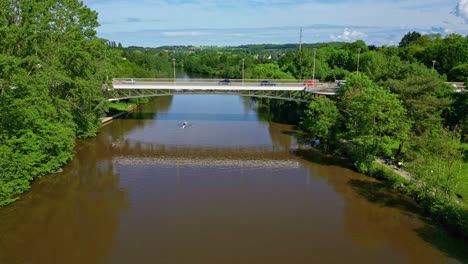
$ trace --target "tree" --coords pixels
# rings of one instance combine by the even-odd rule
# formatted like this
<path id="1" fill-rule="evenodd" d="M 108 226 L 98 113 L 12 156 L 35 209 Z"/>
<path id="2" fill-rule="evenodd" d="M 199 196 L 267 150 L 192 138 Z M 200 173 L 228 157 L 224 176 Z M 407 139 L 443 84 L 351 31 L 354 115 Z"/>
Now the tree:
<path id="1" fill-rule="evenodd" d="M 332 68 L 340 68 L 345 69 L 349 71 L 351 70 L 353 71 L 356 69 L 353 65 L 353 61 L 349 51 L 345 50 L 337 50 L 331 54 L 327 62 Z M 355 69 L 351 69 L 352 68 L 353 68 Z"/>
<path id="2" fill-rule="evenodd" d="M 313 100 L 305 111 L 303 119 L 301 123 L 300 122 L 300 127 L 311 135 L 321 140 L 322 142 L 333 141 L 336 135 L 336 128 L 338 120 L 339 120 L 340 114 L 334 102 L 326 97 L 318 97 Z"/>
<path id="3" fill-rule="evenodd" d="M 468 93 L 462 92 L 460 93 L 454 93 L 451 95 L 452 101 L 449 107 L 445 110 L 444 115 L 445 121 L 444 125 L 450 127 L 452 131 L 458 131 L 461 133 L 461 137 L 462 141 L 468 141 L 468 115 L 465 113 L 468 113 Z"/>
<path id="4" fill-rule="evenodd" d="M 411 64 L 407 63 L 401 65 L 398 75 L 399 79 L 390 79 L 383 84 L 400 98 L 408 112 L 408 117 L 413 123 L 412 131 L 417 137 L 434 128 L 440 126 L 442 122 L 441 113 L 450 103 L 449 96 L 452 92 L 450 88 L 445 85 L 443 81 L 429 69 L 420 64 Z"/>
<path id="5" fill-rule="evenodd" d="M 361 53 L 367 52 L 369 49 L 365 42 L 361 40 L 356 40 L 356 41 L 352 43 L 348 43 L 343 46 L 343 49 L 348 50 L 352 53 L 357 53 L 360 48 Z"/>
<path id="6" fill-rule="evenodd" d="M 360 71 L 366 74 L 372 81 L 377 82 L 381 82 L 390 79 L 398 78 L 398 71 L 400 67 L 401 62 L 399 57 L 395 56 L 387 57 L 383 53 L 374 51 L 370 51 L 365 53 L 361 55 L 360 64 Z"/>
<path id="7" fill-rule="evenodd" d="M 468 63 L 464 63 L 466 64 L 461 64 L 457 66 L 453 67 L 447 75 L 448 79 L 452 81 L 465 81 L 468 77 Z"/>
<path id="8" fill-rule="evenodd" d="M 97 13 L 84 6 L 82 2 L 77 0 L 59 1 L 44 0 L 40 1 L 13 1 L 0 1 L 0 51 L 0 85 L 2 89 L 0 97 L 0 164 L 0 206 L 8 203 L 15 199 L 18 194 L 29 188 L 29 182 L 36 177 L 54 171 L 71 158 L 73 152 L 74 138 L 95 135 L 100 125 L 99 119 L 105 107 L 105 100 L 102 93 L 101 86 L 114 71 L 110 64 L 115 53 L 111 52 L 106 40 L 98 39 L 94 28 L 98 26 Z"/>
<path id="9" fill-rule="evenodd" d="M 413 42 L 417 41 L 421 36 L 421 34 L 415 31 L 411 32 L 406 33 L 400 42 L 399 45 L 400 48 L 403 48 L 408 46 Z"/>
<path id="10" fill-rule="evenodd" d="M 278 65 L 276 64 L 269 63 L 267 64 L 260 64 L 255 67 L 254 72 L 254 78 L 265 79 L 294 79 L 294 78 L 291 74 L 281 71 Z"/>
<path id="11" fill-rule="evenodd" d="M 365 172 L 370 169 L 371 164 L 377 154 L 390 155 L 393 150 L 388 146 L 393 142 L 401 142 L 407 139 L 407 135 L 410 125 L 406 117 L 406 111 L 397 97 L 397 96 L 371 82 L 367 76 L 362 74 L 349 76 L 346 83 L 339 96 L 339 109 L 343 117 L 342 121 L 344 128 L 342 136 L 346 141 L 346 146 L 349 153 L 354 161 L 356 166 L 360 171 Z"/>

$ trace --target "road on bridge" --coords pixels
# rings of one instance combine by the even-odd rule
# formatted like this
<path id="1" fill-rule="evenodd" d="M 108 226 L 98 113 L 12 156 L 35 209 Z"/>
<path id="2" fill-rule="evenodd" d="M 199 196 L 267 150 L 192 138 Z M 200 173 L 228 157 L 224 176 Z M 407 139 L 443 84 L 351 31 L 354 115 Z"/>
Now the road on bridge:
<path id="1" fill-rule="evenodd" d="M 114 79 L 113 82 L 114 89 L 150 89 L 154 87 L 154 89 L 160 89 L 164 87 L 164 89 L 188 89 L 203 90 L 207 89 L 212 90 L 288 90 L 293 91 L 316 90 L 323 89 L 338 88 L 336 83 L 320 83 L 312 85 L 305 85 L 302 81 L 290 80 L 273 80 L 270 82 L 266 82 L 262 83 L 262 80 L 231 80 L 228 82 L 224 82 L 217 79 L 175 79 Z"/>

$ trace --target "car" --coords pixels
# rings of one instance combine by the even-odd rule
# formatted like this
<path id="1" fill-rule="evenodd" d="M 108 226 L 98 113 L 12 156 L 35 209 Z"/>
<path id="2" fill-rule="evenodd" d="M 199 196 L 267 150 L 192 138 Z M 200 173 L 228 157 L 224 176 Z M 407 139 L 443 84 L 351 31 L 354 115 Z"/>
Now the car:
<path id="1" fill-rule="evenodd" d="M 225 79 L 220 81 L 219 80 L 218 85 L 230 85 L 231 83 L 230 79 Z"/>
<path id="2" fill-rule="evenodd" d="M 127 80 L 123 80 L 122 83 L 127 84 L 134 84 L 137 82 L 133 79 L 125 79 Z"/>
<path id="3" fill-rule="evenodd" d="M 337 82 L 337 86 L 340 87 L 346 83 L 346 80 L 340 80 Z"/>
<path id="4" fill-rule="evenodd" d="M 260 83 L 261 86 L 276 86 L 276 83 L 272 82 L 274 81 L 268 80 L 262 80 Z"/>
<path id="5" fill-rule="evenodd" d="M 303 82 L 305 83 L 302 83 L 307 86 L 308 85 L 315 85 L 319 83 L 319 80 L 315 79 L 311 80 L 307 80 Z"/>

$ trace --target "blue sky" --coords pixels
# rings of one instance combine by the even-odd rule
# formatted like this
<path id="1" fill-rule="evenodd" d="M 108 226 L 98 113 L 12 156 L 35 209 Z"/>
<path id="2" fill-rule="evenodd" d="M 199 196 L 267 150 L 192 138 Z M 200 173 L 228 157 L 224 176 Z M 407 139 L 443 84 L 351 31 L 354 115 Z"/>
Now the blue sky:
<path id="1" fill-rule="evenodd" d="M 303 29 L 303 42 L 308 43 L 336 41 L 353 41 L 362 38 L 367 44 L 386 45 L 393 45 L 398 43 L 406 32 L 414 30 L 423 33 L 449 33 L 468 34 L 468 0 L 304 0 L 146 0 L 83 0 L 86 5 L 99 13 L 99 21 L 101 25 L 97 30 L 100 37 L 119 42 L 126 46 L 135 46 L 156 47 L 165 45 L 228 46 L 268 43 L 299 43 L 299 28 Z"/>

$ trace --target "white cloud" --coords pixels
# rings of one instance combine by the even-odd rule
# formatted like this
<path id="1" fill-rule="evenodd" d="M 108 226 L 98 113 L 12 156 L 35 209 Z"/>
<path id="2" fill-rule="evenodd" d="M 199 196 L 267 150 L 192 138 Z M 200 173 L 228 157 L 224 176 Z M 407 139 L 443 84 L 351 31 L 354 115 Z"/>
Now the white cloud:
<path id="1" fill-rule="evenodd" d="M 459 2 L 456 8 L 456 15 L 464 19 L 467 24 L 468 22 L 468 0 L 459 0 Z"/>
<path id="2" fill-rule="evenodd" d="M 367 37 L 366 33 L 354 30 L 352 30 L 352 31 L 347 28 L 345 28 L 342 34 L 338 35 L 331 35 L 331 39 L 334 41 L 348 41 L 363 40 L 367 38 Z"/>
<path id="3" fill-rule="evenodd" d="M 467 6 L 468 0 L 383 0 L 379 1 L 365 0 L 203 0 L 141 0 L 137 1 L 127 0 L 83 0 L 92 9 L 98 12 L 101 25 L 97 30 L 100 37 L 120 42 L 125 45 L 139 45 L 146 46 L 191 44 L 204 45 L 231 45 L 261 43 L 292 43 L 299 42 L 299 27 L 304 28 L 302 42 L 310 43 L 334 40 L 343 41 L 365 40 L 367 44 L 384 45 L 399 42 L 404 34 L 410 31 L 468 34 L 468 20 L 462 24 L 459 17 L 468 18 Z M 458 12 L 453 12 L 456 5 Z"/>

